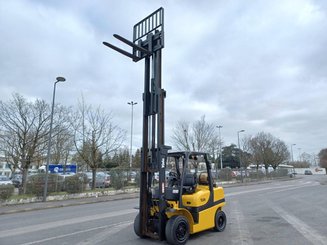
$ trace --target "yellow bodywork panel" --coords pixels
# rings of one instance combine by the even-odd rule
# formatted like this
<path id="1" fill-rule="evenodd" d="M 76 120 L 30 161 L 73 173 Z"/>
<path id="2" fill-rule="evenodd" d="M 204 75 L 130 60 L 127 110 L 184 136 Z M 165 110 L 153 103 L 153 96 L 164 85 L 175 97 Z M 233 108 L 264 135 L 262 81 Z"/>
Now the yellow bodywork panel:
<path id="1" fill-rule="evenodd" d="M 204 205 L 209 201 L 210 191 L 208 187 L 209 186 L 198 186 L 196 189 L 195 193 L 189 194 L 184 194 L 182 197 L 182 202 L 184 206 L 191 207 L 198 207 Z"/>
<path id="2" fill-rule="evenodd" d="M 166 212 L 168 219 L 175 215 L 183 215 L 188 219 L 190 227 L 190 234 L 196 233 L 202 231 L 213 228 L 215 225 L 215 215 L 217 210 L 222 208 L 225 204 L 224 197 L 224 191 L 222 187 L 218 187 L 214 188 L 213 203 L 211 206 L 209 203 L 210 191 L 208 186 L 202 185 L 198 185 L 194 194 L 183 194 L 182 199 L 183 205 L 187 208 L 179 208 L 178 201 L 167 201 L 170 207 L 170 211 Z M 195 210 L 199 209 L 198 216 L 198 223 L 195 223 L 191 212 L 192 208 Z M 208 204 L 208 207 L 203 209 L 203 205 L 205 205 Z"/>
<path id="3" fill-rule="evenodd" d="M 213 228 L 215 225 L 215 215 L 218 208 L 218 206 L 214 206 L 212 207 L 207 209 L 200 212 L 199 213 L 199 221 L 197 224 L 193 224 L 193 226 L 190 225 L 190 231 L 191 234 L 195 233 L 209 229 Z"/>
<path id="4" fill-rule="evenodd" d="M 191 207 L 199 207 L 206 204 L 209 201 L 210 193 L 209 187 L 204 185 L 198 185 L 194 194 L 184 194 L 182 197 L 182 201 L 184 206 Z M 214 194 L 214 202 L 220 200 L 224 198 L 224 191 L 222 187 L 215 187 L 217 188 L 213 188 Z"/>
<path id="5" fill-rule="evenodd" d="M 217 201 L 223 199 L 225 197 L 224 193 L 224 189 L 221 187 L 217 187 L 213 189 L 214 191 L 214 201 Z"/>

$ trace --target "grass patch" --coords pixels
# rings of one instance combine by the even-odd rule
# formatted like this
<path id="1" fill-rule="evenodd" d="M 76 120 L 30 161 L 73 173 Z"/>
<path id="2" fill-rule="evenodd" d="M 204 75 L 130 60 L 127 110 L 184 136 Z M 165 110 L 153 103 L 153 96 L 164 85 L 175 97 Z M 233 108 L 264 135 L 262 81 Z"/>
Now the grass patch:
<path id="1" fill-rule="evenodd" d="M 111 187 L 107 188 L 95 188 L 93 191 L 92 189 L 81 192 L 83 193 L 87 193 L 98 192 L 111 191 L 115 189 Z"/>
<path id="2" fill-rule="evenodd" d="M 62 195 L 66 195 L 69 193 L 67 192 L 53 192 L 53 194 L 52 192 L 50 196 L 57 196 Z"/>
<path id="3" fill-rule="evenodd" d="M 30 194 L 23 194 L 21 195 L 14 195 L 12 196 L 7 200 L 11 201 L 9 200 L 14 200 L 27 199 L 36 197 L 36 195 Z"/>

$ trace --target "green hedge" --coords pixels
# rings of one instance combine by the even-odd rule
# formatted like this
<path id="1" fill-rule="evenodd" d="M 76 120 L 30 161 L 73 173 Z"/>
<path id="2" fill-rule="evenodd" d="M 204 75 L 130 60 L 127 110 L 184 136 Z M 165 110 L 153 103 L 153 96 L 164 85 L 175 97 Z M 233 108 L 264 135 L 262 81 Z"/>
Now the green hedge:
<path id="1" fill-rule="evenodd" d="M 123 188 L 123 187 L 127 185 L 127 172 L 121 169 L 115 169 L 111 171 L 110 172 L 110 178 L 111 184 L 114 189 L 119 190 Z"/>
<path id="2" fill-rule="evenodd" d="M 249 178 L 252 179 L 259 179 L 259 180 L 264 178 L 265 177 L 265 173 L 260 170 L 256 170 L 258 171 L 250 171 L 249 174 Z"/>
<path id="3" fill-rule="evenodd" d="M 135 178 L 135 183 L 136 187 L 140 187 L 140 181 L 141 175 L 140 177 L 140 172 L 137 172 Z"/>
<path id="4" fill-rule="evenodd" d="M 28 177 L 26 192 L 26 194 L 33 194 L 37 196 L 42 196 L 44 192 L 45 174 L 46 173 L 43 173 L 34 175 Z M 48 181 L 47 192 L 50 193 L 55 192 L 59 192 L 64 190 L 64 179 L 62 176 L 55 174 L 48 174 Z"/>
<path id="5" fill-rule="evenodd" d="M 69 193 L 79 193 L 85 191 L 88 184 L 88 179 L 86 175 L 84 174 L 77 174 L 75 175 L 66 177 L 64 183 L 64 190 Z"/>
<path id="6" fill-rule="evenodd" d="M 225 168 L 221 170 L 220 170 L 218 174 L 218 177 L 220 181 L 231 181 L 232 179 L 232 170 L 229 168 Z"/>
<path id="7" fill-rule="evenodd" d="M 14 190 L 14 186 L 12 185 L 0 185 L 0 200 L 2 201 L 7 200 L 12 194 L 13 196 Z"/>
<path id="8" fill-rule="evenodd" d="M 56 174 L 48 174 L 48 183 L 47 192 L 49 193 L 65 191 L 69 193 L 79 193 L 85 191 L 88 183 L 87 175 L 83 174 L 78 174 L 70 176 L 64 177 L 60 175 Z M 43 173 L 41 174 L 33 175 L 28 178 L 27 186 L 26 190 L 26 194 L 32 194 L 38 196 L 42 196 L 44 192 L 45 174 Z"/>
<path id="9" fill-rule="evenodd" d="M 267 177 L 275 178 L 276 177 L 283 177 L 288 176 L 288 169 L 277 169 L 277 170 L 270 172 Z"/>

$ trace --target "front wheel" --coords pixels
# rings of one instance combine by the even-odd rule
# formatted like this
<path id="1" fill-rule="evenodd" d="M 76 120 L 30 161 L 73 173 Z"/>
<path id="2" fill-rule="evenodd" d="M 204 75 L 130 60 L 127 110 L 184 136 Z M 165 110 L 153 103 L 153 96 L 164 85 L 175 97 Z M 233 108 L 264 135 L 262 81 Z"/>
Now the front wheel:
<path id="1" fill-rule="evenodd" d="M 226 215 L 223 211 L 219 210 L 217 210 L 215 217 L 215 225 L 214 230 L 220 232 L 224 231 L 225 227 L 226 227 L 227 221 Z"/>
<path id="2" fill-rule="evenodd" d="M 177 215 L 179 216 L 174 216 L 169 219 L 166 225 L 165 231 L 166 237 L 168 243 L 174 245 L 182 245 L 186 243 L 189 237 L 189 224 L 187 219 L 183 216 Z"/>
<path id="3" fill-rule="evenodd" d="M 134 220 L 134 230 L 135 234 L 141 238 L 144 238 L 144 235 L 143 237 L 141 233 L 140 222 L 140 214 L 137 214 L 137 215 Z"/>

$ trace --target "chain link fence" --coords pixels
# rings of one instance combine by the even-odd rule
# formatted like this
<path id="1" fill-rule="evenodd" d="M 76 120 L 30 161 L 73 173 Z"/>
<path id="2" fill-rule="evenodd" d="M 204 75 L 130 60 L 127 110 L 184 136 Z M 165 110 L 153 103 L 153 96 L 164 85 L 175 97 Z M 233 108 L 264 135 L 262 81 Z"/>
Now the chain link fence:
<path id="1" fill-rule="evenodd" d="M 285 178 L 289 176 L 288 169 L 278 169 L 274 171 L 267 172 L 260 170 L 243 170 L 242 172 L 238 169 L 225 168 L 218 171 L 218 181 L 216 178 L 216 173 L 214 169 L 212 173 L 214 181 L 219 183 L 226 182 L 231 182 L 235 183 L 242 182 L 252 182 L 280 178 Z M 67 194 L 80 193 L 90 191 L 91 187 L 90 183 L 93 180 L 88 177 L 87 172 L 68 176 L 67 175 L 51 174 L 48 175 L 48 195 L 67 193 Z M 140 187 L 140 170 L 132 168 L 116 168 L 108 170 L 102 169 L 98 171 L 108 177 L 109 181 L 109 185 L 99 185 L 102 190 L 122 190 Z M 35 195 L 33 196 L 41 197 L 44 191 L 45 173 L 39 173 L 41 174 L 32 175 L 28 177 L 26 188 L 26 194 Z M 10 185 L 5 187 L 0 187 L 0 198 L 2 202 L 14 194 L 14 186 Z M 154 174 L 153 178 L 154 184 L 158 177 L 158 176 Z M 100 188 L 95 188 L 97 192 Z M 105 181 L 100 179 L 96 181 Z"/>

